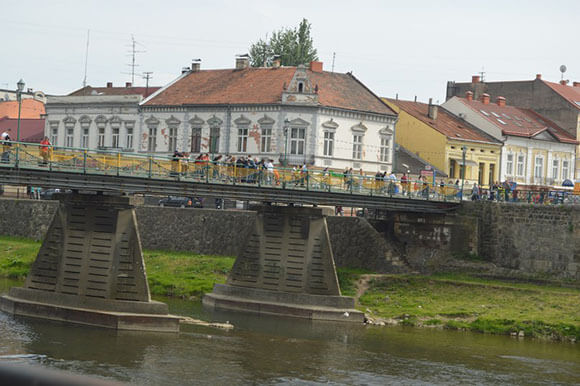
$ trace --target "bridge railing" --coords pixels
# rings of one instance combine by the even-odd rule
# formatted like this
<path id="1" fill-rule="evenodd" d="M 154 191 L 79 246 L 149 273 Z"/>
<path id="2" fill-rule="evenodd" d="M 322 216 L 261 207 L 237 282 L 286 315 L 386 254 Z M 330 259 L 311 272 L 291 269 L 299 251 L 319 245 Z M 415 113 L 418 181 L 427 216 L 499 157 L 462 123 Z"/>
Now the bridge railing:
<path id="1" fill-rule="evenodd" d="M 238 160 L 229 162 L 202 160 L 193 160 L 188 158 L 131 153 L 112 150 L 101 150 L 43 145 L 35 143 L 11 142 L 2 144 L 2 156 L 0 166 L 53 171 L 72 172 L 88 174 L 149 178 L 154 179 L 188 181 L 199 183 L 205 183 L 260 186 L 283 189 L 332 192 L 348 194 L 445 201 L 460 201 L 461 191 L 458 185 L 441 183 L 435 184 L 431 181 L 421 180 L 398 181 L 394 176 L 382 178 L 371 175 L 343 173 L 329 170 L 274 167 L 268 169 L 262 164 L 255 165 L 244 164 Z"/>

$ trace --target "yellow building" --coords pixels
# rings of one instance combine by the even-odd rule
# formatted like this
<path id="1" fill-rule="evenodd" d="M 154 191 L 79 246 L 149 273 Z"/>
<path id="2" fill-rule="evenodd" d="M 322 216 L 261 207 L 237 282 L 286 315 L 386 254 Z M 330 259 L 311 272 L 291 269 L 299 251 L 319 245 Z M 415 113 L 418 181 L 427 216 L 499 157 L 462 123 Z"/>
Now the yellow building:
<path id="1" fill-rule="evenodd" d="M 463 153 L 465 149 L 465 181 L 468 185 L 475 183 L 484 186 L 499 180 L 499 169 L 502 143 L 491 136 L 478 129 L 436 105 L 417 102 L 397 100 L 384 98 L 385 102 L 400 115 L 396 128 L 395 139 L 396 143 L 413 152 L 437 168 L 446 172 L 451 180 L 461 179 L 461 171 L 463 163 Z"/>

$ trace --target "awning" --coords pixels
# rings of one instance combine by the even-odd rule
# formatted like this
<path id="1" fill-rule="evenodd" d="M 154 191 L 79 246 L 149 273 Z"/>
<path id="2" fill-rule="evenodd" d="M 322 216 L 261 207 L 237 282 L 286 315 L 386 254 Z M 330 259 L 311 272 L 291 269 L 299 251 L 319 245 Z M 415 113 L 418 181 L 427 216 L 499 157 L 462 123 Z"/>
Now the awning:
<path id="1" fill-rule="evenodd" d="M 478 166 L 478 163 L 474 161 L 465 159 L 465 162 L 466 166 Z M 454 160 L 461 166 L 463 165 L 463 161 L 462 158 L 451 158 Z"/>

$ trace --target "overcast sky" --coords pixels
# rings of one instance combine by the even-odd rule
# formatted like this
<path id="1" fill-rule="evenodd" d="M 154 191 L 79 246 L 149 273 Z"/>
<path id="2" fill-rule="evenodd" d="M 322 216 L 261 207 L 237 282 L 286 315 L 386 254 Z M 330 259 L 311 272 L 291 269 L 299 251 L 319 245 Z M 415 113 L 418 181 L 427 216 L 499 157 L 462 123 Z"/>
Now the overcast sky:
<path id="1" fill-rule="evenodd" d="M 540 72 L 545 80 L 560 81 L 560 64 L 568 65 L 565 79 L 580 81 L 580 1 L 517 1 L 430 0 L 426 1 L 274 1 L 214 1 L 191 0 L 187 1 L 77 0 L 70 1 L 0 0 L 0 45 L 3 54 L 0 59 L 0 88 L 13 90 L 21 77 L 28 87 L 51 94 L 66 94 L 81 87 L 84 75 L 87 30 L 91 30 L 88 57 L 87 85 L 104 86 L 108 80 L 119 86 L 131 80 L 128 54 L 132 33 L 138 43 L 137 72 L 153 71 L 152 85 L 164 85 L 179 75 L 181 68 L 189 65 L 193 58 L 202 58 L 202 69 L 233 68 L 235 54 L 247 53 L 251 43 L 282 27 L 295 27 L 304 16 L 312 23 L 312 36 L 325 70 L 331 70 L 333 53 L 336 53 L 335 72 L 351 72 L 379 96 L 411 99 L 444 101 L 447 80 L 468 81 L 472 75 L 483 70 L 488 81 L 533 79 Z M 144 80 L 139 77 L 134 83 L 144 86 Z"/>

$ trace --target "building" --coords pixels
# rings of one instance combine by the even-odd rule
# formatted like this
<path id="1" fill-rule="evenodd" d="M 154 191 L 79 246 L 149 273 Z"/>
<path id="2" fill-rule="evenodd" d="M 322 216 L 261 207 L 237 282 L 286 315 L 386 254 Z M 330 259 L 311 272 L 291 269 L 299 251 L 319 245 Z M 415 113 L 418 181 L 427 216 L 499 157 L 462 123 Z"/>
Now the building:
<path id="1" fill-rule="evenodd" d="M 23 98 L 21 102 L 20 111 L 20 115 L 21 119 L 39 119 L 43 118 L 45 111 L 45 106 L 43 102 L 35 99 L 29 98 L 25 99 Z M 0 101 L 0 118 L 4 117 L 12 119 L 17 119 L 19 114 L 19 101 Z"/>
<path id="2" fill-rule="evenodd" d="M 499 179 L 499 167 L 502 142 L 438 106 L 431 103 L 427 104 L 418 102 L 389 99 L 385 99 L 388 105 L 392 107 L 399 115 L 396 134 L 396 143 L 402 146 L 428 162 L 431 166 L 444 171 L 450 179 L 456 180 L 462 178 L 463 154 L 463 149 L 466 148 L 465 161 L 465 180 L 469 183 L 477 183 L 481 185 L 488 185 Z"/>
<path id="3" fill-rule="evenodd" d="M 23 99 L 33 99 L 41 102 L 46 104 L 46 95 L 41 91 L 35 91 L 31 88 L 29 88 L 21 93 Z M 17 94 L 18 94 L 17 90 L 0 89 L 0 102 L 7 101 L 17 101 Z"/>
<path id="4" fill-rule="evenodd" d="M 574 176 L 574 170 L 575 150 L 578 143 L 572 135 L 548 119 L 531 110 L 507 105 L 505 97 L 498 96 L 495 103 L 490 102 L 491 98 L 487 93 L 482 94 L 480 100 L 475 100 L 471 91 L 467 91 L 466 98 L 453 97 L 445 102 L 442 107 L 498 140 L 503 142 L 499 173 L 499 181 L 509 180 L 528 186 L 536 186 L 561 185 L 563 181 Z"/>
<path id="5" fill-rule="evenodd" d="M 159 87 L 133 87 L 130 83 L 126 83 L 125 87 L 114 87 L 110 81 L 106 87 L 95 87 L 87 86 L 66 96 L 49 96 L 46 105 L 46 119 L 45 132 L 53 145 L 72 147 L 110 149 L 132 152 L 136 150 L 137 136 L 136 127 L 139 120 L 139 104 L 145 96 L 159 89 Z"/>
<path id="6" fill-rule="evenodd" d="M 473 98 L 477 100 L 485 93 L 494 96 L 504 96 L 509 104 L 533 110 L 552 121 L 571 135 L 574 139 L 580 139 L 580 82 L 574 82 L 570 85 L 568 81 L 562 81 L 558 83 L 543 80 L 541 74 L 537 74 L 535 80 L 483 82 L 479 76 L 473 76 L 471 82 L 447 82 L 447 100 L 454 96 L 464 97 L 467 91 L 473 92 Z M 580 159 L 575 159 L 576 179 L 580 178 Z M 580 148 L 576 148 L 576 154 L 580 154 Z"/>
<path id="7" fill-rule="evenodd" d="M 237 57 L 235 69 L 213 70 L 201 70 L 198 62 L 175 80 L 142 102 L 138 150 L 142 152 L 169 153 L 177 149 L 191 153 L 230 154 L 237 156 L 251 155 L 260 158 L 271 158 L 278 162 L 294 165 L 305 163 L 319 167 L 342 169 L 349 167 L 367 170 L 392 170 L 393 140 L 397 114 L 350 73 L 344 74 L 324 71 L 322 62 L 311 62 L 310 66 L 282 67 L 277 64 L 269 68 L 250 68 L 247 58 Z"/>

